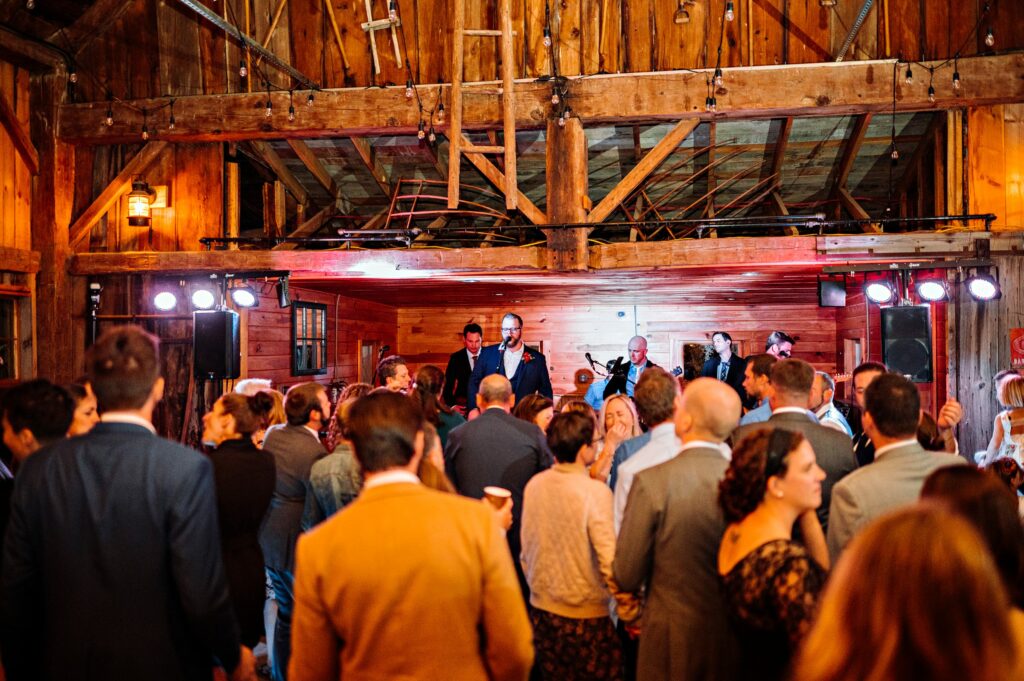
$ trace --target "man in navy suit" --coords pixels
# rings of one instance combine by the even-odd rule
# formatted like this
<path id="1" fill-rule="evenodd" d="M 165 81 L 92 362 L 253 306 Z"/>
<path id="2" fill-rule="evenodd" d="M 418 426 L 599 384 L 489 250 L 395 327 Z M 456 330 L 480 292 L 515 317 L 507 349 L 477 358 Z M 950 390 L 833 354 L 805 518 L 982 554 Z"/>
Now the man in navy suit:
<path id="1" fill-rule="evenodd" d="M 544 355 L 534 348 L 526 346 L 522 341 L 523 331 L 523 319 L 510 311 L 503 317 L 501 331 L 503 342 L 499 345 L 484 347 L 470 377 L 467 399 L 467 406 L 476 412 L 477 402 L 476 397 L 483 377 L 494 374 L 501 374 L 509 379 L 517 402 L 528 395 L 537 393 L 553 399 L 553 392 Z"/>
<path id="2" fill-rule="evenodd" d="M 445 404 L 459 412 L 463 415 L 475 405 L 468 405 L 467 399 L 470 377 L 480 355 L 482 344 L 482 329 L 479 324 L 470 322 L 464 326 L 463 335 L 464 348 L 452 353 L 446 366 L 444 386 L 442 396 Z"/>
<path id="3" fill-rule="evenodd" d="M 702 368 L 701 376 L 715 378 L 726 383 L 736 391 L 742 401 L 746 401 L 746 393 L 743 386 L 745 376 L 746 360 L 732 352 L 732 337 L 725 331 L 715 331 L 712 336 L 713 356 L 705 362 Z"/>
<path id="4" fill-rule="evenodd" d="M 119 327 L 104 334 L 89 351 L 86 368 L 103 417 L 88 434 L 55 442 L 24 460 L 17 475 L 4 554 L 2 652 L 8 679 L 76 680 L 81 679 L 145 679 L 161 681 L 198 681 L 211 678 L 213 665 L 221 665 L 236 679 L 256 679 L 252 652 L 240 645 L 239 630 L 231 604 L 222 561 L 212 463 L 199 453 L 157 436 L 150 418 L 163 393 L 157 339 L 137 327 Z"/>

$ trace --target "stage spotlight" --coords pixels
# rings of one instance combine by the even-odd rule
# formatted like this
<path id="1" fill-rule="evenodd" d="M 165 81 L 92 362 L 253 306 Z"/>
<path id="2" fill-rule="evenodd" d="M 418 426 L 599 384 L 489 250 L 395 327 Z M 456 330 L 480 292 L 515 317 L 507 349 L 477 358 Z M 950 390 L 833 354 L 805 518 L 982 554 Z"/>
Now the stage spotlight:
<path id="1" fill-rule="evenodd" d="M 255 290 L 250 286 L 241 286 L 230 289 L 230 294 L 233 301 L 237 306 L 247 308 L 252 307 L 258 304 L 258 297 Z"/>
<path id="2" fill-rule="evenodd" d="M 936 302 L 948 300 L 949 296 L 949 291 L 945 280 L 937 278 L 929 278 L 916 281 L 915 288 L 918 296 L 922 301 L 931 302 Z"/>
<path id="3" fill-rule="evenodd" d="M 990 275 L 986 273 L 978 273 L 967 279 L 966 284 L 969 293 L 976 301 L 986 301 L 996 299 L 1002 295 L 997 281 Z"/>
<path id="4" fill-rule="evenodd" d="M 201 288 L 195 290 L 192 294 L 191 299 L 193 307 L 202 310 L 207 310 L 213 308 L 216 302 L 216 298 L 213 292 L 205 288 Z"/>
<path id="5" fill-rule="evenodd" d="M 870 301 L 879 305 L 893 303 L 897 296 L 896 291 L 892 284 L 888 281 L 877 280 L 868 283 L 865 287 L 865 294 Z"/>
<path id="6" fill-rule="evenodd" d="M 153 303 L 157 310 L 164 312 L 174 310 L 177 304 L 177 298 L 175 294 L 169 291 L 161 291 L 154 296 Z"/>

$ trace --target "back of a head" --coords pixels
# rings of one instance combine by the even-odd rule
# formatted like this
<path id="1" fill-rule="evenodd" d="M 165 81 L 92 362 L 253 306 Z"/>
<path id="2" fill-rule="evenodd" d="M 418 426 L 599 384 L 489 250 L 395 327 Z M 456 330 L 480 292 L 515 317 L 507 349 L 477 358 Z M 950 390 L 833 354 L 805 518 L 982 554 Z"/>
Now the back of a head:
<path id="1" fill-rule="evenodd" d="M 120 326 L 105 333 L 87 350 L 86 365 L 88 380 L 96 396 L 100 412 L 132 410 L 141 409 L 146 403 L 159 376 L 159 339 L 137 326 Z"/>
<path id="2" fill-rule="evenodd" d="M 854 368 L 851 378 L 854 379 L 859 375 L 867 372 L 888 373 L 888 367 L 883 363 L 875 361 L 866 361 Z"/>
<path id="3" fill-rule="evenodd" d="M 284 406 L 288 424 L 294 426 L 302 426 L 309 423 L 313 410 L 321 410 L 320 395 L 326 389 L 321 385 L 314 382 L 295 384 L 286 393 Z M 329 414 L 321 414 L 324 419 L 328 418 Z"/>
<path id="4" fill-rule="evenodd" d="M 651 427 L 661 424 L 673 418 L 675 411 L 675 399 L 680 390 L 675 378 L 662 369 L 655 367 L 644 370 L 636 384 L 634 391 L 634 398 L 640 417 Z"/>
<path id="5" fill-rule="evenodd" d="M 921 498 L 941 503 L 970 522 L 981 535 L 986 543 L 1012 601 L 1019 607 L 1024 603 L 1024 533 L 1020 521 L 1017 498 L 994 473 L 977 469 L 971 466 L 949 466 L 935 471 L 926 480 L 921 491 Z"/>
<path id="6" fill-rule="evenodd" d="M 287 416 L 284 407 L 284 395 L 279 391 L 275 389 L 268 389 L 261 392 L 267 395 L 273 403 L 273 405 L 267 414 L 265 418 L 266 427 L 287 422 Z"/>
<path id="7" fill-rule="evenodd" d="M 813 367 L 802 359 L 784 359 L 775 363 L 771 369 L 771 383 L 776 395 L 783 395 L 794 401 L 801 401 L 806 403 L 810 395 L 815 373 Z"/>
<path id="8" fill-rule="evenodd" d="M 237 382 L 234 387 L 234 392 L 248 396 L 252 396 L 261 391 L 272 389 L 272 381 L 269 379 L 255 378 L 248 378 Z"/>
<path id="9" fill-rule="evenodd" d="M 220 398 L 224 412 L 234 417 L 236 432 L 246 437 L 265 427 L 269 413 L 275 408 L 275 402 L 270 391 L 258 391 L 251 396 L 239 393 L 227 393 Z"/>
<path id="10" fill-rule="evenodd" d="M 742 408 L 739 395 L 727 384 L 712 378 L 700 377 L 689 383 L 682 395 L 681 407 L 693 420 L 693 426 L 695 430 L 716 442 L 724 442 L 739 424 Z"/>
<path id="11" fill-rule="evenodd" d="M 547 439 L 549 447 L 556 460 L 563 463 L 569 463 L 574 462 L 581 447 L 586 444 L 592 444 L 595 431 L 594 420 L 584 413 L 575 411 L 556 414 L 547 428 Z"/>
<path id="12" fill-rule="evenodd" d="M 416 390 L 431 395 L 440 395 L 444 385 L 444 372 L 436 366 L 432 365 L 425 365 L 418 370 L 415 378 Z"/>
<path id="13" fill-rule="evenodd" d="M 532 423 L 537 416 L 546 409 L 553 407 L 552 400 L 538 393 L 535 393 L 524 397 L 522 400 L 517 402 L 512 412 L 515 417 Z"/>
<path id="14" fill-rule="evenodd" d="M 868 387 L 865 393 L 865 407 L 880 434 L 890 438 L 915 438 L 920 418 L 920 397 L 917 387 L 907 379 L 897 374 L 887 373 L 876 378 Z"/>
<path id="15" fill-rule="evenodd" d="M 2 412 L 15 433 L 28 429 L 40 445 L 45 445 L 65 437 L 72 422 L 75 408 L 75 400 L 67 390 L 44 379 L 34 379 L 17 385 L 9 389 L 4 396 Z"/>
<path id="16" fill-rule="evenodd" d="M 790 335 L 782 331 L 776 330 L 771 332 L 767 338 L 765 344 L 765 350 L 770 349 L 772 345 L 779 344 L 784 342 L 792 344 L 796 342 Z"/>
<path id="17" fill-rule="evenodd" d="M 348 417 L 348 435 L 353 444 L 356 457 L 364 472 L 375 472 L 408 465 L 414 456 L 416 437 L 423 429 L 423 420 L 419 408 L 414 401 L 400 394 L 382 391 L 373 393 L 357 400 L 351 407 Z"/>
<path id="18" fill-rule="evenodd" d="M 1011 376 L 1002 381 L 999 385 L 998 398 L 1001 404 L 1009 408 L 1015 409 L 1024 408 L 1024 377 L 1018 376 Z"/>
<path id="19" fill-rule="evenodd" d="M 511 385 L 507 378 L 499 374 L 492 374 L 487 376 L 481 381 L 478 393 L 485 405 L 506 405 L 513 393 Z"/>
<path id="20" fill-rule="evenodd" d="M 756 377 L 770 377 L 773 366 L 779 361 L 777 357 L 766 353 L 750 356 L 747 361 L 747 366 L 749 366 L 752 374 Z"/>
<path id="21" fill-rule="evenodd" d="M 369 394 L 374 388 L 373 386 L 367 383 L 358 382 L 347 385 L 341 392 L 338 399 L 339 402 L 343 402 L 349 399 L 355 399 Z"/>
<path id="22" fill-rule="evenodd" d="M 967 521 L 936 506 L 918 505 L 881 517 L 853 538 L 834 571 L 822 597 L 816 621 L 795 663 L 794 681 L 842 681 L 924 679 L 931 681 L 995 681 L 1010 678 L 1015 660 L 1015 644 L 1009 621 L 1009 602 L 984 543 Z"/>

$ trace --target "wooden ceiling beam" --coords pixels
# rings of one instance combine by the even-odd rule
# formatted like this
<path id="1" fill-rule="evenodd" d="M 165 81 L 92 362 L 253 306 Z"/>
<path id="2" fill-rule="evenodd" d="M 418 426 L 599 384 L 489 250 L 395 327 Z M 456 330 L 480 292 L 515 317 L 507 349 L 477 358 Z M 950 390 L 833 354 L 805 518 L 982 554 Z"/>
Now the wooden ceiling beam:
<path id="1" fill-rule="evenodd" d="M 767 169 L 762 175 L 774 175 L 777 179 L 776 185 L 781 185 L 781 171 L 793 124 L 793 117 L 790 116 L 782 119 L 776 140 L 772 157 Z"/>
<path id="2" fill-rule="evenodd" d="M 701 121 L 693 119 L 684 119 L 675 125 L 639 162 L 590 212 L 587 221 L 591 223 L 602 222 L 661 164 L 698 125 Z"/>
<path id="3" fill-rule="evenodd" d="M 851 133 L 847 140 L 837 164 L 837 171 L 832 190 L 832 195 L 837 195 L 840 189 L 845 189 L 849 175 L 866 135 L 867 130 L 873 117 L 872 113 L 865 113 L 855 119 Z"/>
<path id="4" fill-rule="evenodd" d="M 168 142 L 154 140 L 148 142 L 124 167 L 113 180 L 82 213 L 70 226 L 69 247 L 73 250 L 88 234 L 91 229 L 101 217 L 107 213 L 113 204 L 131 189 L 132 176 L 144 173 L 148 168 L 167 148 Z"/>
<path id="5" fill-rule="evenodd" d="M 18 153 L 31 175 L 39 175 L 39 154 L 32 143 L 29 132 L 18 119 L 14 108 L 4 93 L 0 90 L 0 123 L 7 133 Z"/>
<path id="6" fill-rule="evenodd" d="M 280 157 L 267 142 L 254 140 L 249 143 L 254 153 L 258 155 L 271 169 L 288 189 L 298 203 L 304 206 L 309 204 L 309 196 L 307 191 L 288 168 Z"/>
<path id="7" fill-rule="evenodd" d="M 289 238 L 295 238 L 314 236 L 332 216 L 335 212 L 336 208 L 333 204 L 324 208 L 300 225 L 293 231 L 286 236 Z M 273 247 L 272 250 L 277 251 L 282 251 L 295 250 L 299 244 L 291 242 L 284 242 Z"/>
<path id="8" fill-rule="evenodd" d="M 4 272 L 27 273 L 35 273 L 39 271 L 40 265 L 40 252 L 34 251 L 4 247 L 0 247 L 0 271 Z"/>
<path id="9" fill-rule="evenodd" d="M 463 152 L 463 156 L 475 166 L 499 191 L 504 192 L 505 186 L 505 176 L 493 163 L 482 154 L 478 153 Z M 547 224 L 547 215 L 542 211 L 517 187 L 517 209 L 534 224 Z M 472 144 L 468 137 L 463 136 L 463 145 L 468 147 Z"/>
<path id="10" fill-rule="evenodd" d="M 65 67 L 66 57 L 62 51 L 41 41 L 32 40 L 0 24 L 0 59 L 24 68 L 35 71 L 48 70 Z"/>
<path id="11" fill-rule="evenodd" d="M 48 37 L 48 42 L 58 45 L 62 45 L 75 55 L 79 55 L 96 38 L 104 34 L 121 16 L 125 11 L 134 4 L 134 0 L 95 0 L 72 25 L 54 32 Z"/>
<path id="12" fill-rule="evenodd" d="M 384 195 L 389 198 L 392 196 L 394 189 L 392 185 L 390 176 L 386 170 L 377 158 L 372 146 L 371 140 L 367 138 L 355 137 L 350 138 L 350 139 L 360 157 Z"/>
<path id="13" fill-rule="evenodd" d="M 342 211 L 346 213 L 353 213 L 353 207 L 347 197 L 343 195 L 339 187 L 327 168 L 312 149 L 303 140 L 289 139 L 288 143 L 307 169 L 321 185 L 334 199 L 335 205 Z"/>
<path id="14" fill-rule="evenodd" d="M 870 220 L 871 216 L 867 212 L 853 196 L 846 187 L 838 187 L 837 193 L 840 203 L 855 220 Z M 882 233 L 881 227 L 874 223 L 864 223 L 862 226 L 864 231 L 868 233 Z"/>
<path id="15" fill-rule="evenodd" d="M 853 114 L 890 111 L 894 100 L 891 85 L 894 60 L 729 68 L 729 93 L 720 97 L 715 115 L 705 113 L 706 72 L 673 71 L 589 76 L 569 79 L 574 112 L 589 124 L 661 120 L 753 118 Z M 383 88 L 350 88 L 318 91 L 315 105 L 291 123 L 282 114 L 269 120 L 262 114 L 265 92 L 178 97 L 175 104 L 176 130 L 160 132 L 161 138 L 176 141 L 222 141 L 257 139 L 415 134 L 421 116 L 417 107 L 405 99 L 403 86 Z M 909 87 L 897 78 L 896 111 L 936 110 L 1024 101 L 1024 79 L 1005 77 L 1010 73 L 1024 73 L 1024 53 L 1019 53 L 967 58 L 957 61 L 962 80 L 971 84 L 971 96 L 957 96 L 950 88 L 940 88 L 936 102 L 929 102 L 924 87 Z M 166 98 L 135 100 L 115 120 L 114 126 L 101 126 L 107 102 L 62 105 L 58 133 L 62 141 L 90 144 L 128 143 L 137 139 L 142 110 L 155 110 Z M 515 84 L 516 125 L 520 130 L 544 127 L 550 111 L 550 84 L 522 79 Z M 502 126 L 501 105 L 497 98 L 470 96 L 475 89 L 494 90 L 494 83 L 466 84 L 465 119 L 482 131 Z M 420 85 L 421 100 L 438 101 L 438 88 L 448 91 L 449 85 Z"/>

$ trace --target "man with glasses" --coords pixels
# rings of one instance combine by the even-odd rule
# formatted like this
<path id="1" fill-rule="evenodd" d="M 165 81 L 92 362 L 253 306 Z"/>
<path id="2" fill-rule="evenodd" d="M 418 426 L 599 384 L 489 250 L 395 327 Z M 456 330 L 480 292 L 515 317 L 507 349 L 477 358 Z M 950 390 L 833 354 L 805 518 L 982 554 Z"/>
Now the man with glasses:
<path id="1" fill-rule="evenodd" d="M 476 398 L 480 384 L 484 377 L 494 374 L 500 374 L 509 379 L 517 402 L 528 395 L 537 393 L 553 399 L 553 392 L 544 355 L 534 348 L 526 346 L 523 342 L 523 321 L 521 317 L 509 311 L 502 319 L 501 330 L 502 340 L 500 344 L 484 347 L 481 351 L 470 378 L 467 396 L 467 408 L 478 411 Z"/>
<path id="2" fill-rule="evenodd" d="M 795 344 L 795 340 L 790 336 L 784 332 L 776 330 L 771 333 L 766 340 L 765 347 L 765 353 L 772 355 L 778 359 L 786 359 L 791 357 L 793 345 Z"/>

